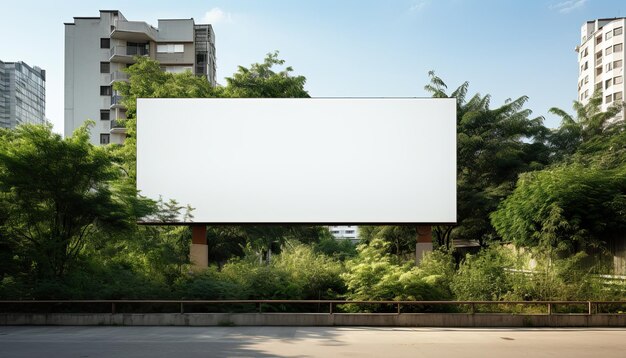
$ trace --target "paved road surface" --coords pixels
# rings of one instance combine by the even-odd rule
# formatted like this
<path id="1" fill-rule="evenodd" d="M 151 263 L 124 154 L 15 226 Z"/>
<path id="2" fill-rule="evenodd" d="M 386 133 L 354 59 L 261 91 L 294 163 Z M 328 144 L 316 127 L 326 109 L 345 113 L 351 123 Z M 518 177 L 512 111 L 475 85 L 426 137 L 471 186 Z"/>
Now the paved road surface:
<path id="1" fill-rule="evenodd" d="M 441 328 L 291 327 L 0 327 L 0 357 L 74 357 L 78 358 L 99 357 L 321 357 L 492 357 L 504 358 L 525 357 L 592 357 L 597 358 L 626 357 L 626 329 L 459 329 Z"/>

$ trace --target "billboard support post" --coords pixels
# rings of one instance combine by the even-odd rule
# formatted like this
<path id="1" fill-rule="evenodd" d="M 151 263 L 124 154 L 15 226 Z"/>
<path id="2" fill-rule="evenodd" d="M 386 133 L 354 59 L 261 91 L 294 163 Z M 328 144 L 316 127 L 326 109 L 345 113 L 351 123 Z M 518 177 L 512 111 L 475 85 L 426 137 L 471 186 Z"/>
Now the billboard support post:
<path id="1" fill-rule="evenodd" d="M 191 224 L 192 234 L 192 242 L 190 248 L 190 259 L 192 266 L 196 269 L 202 269 L 208 267 L 208 248 L 206 234 L 207 236 L 207 230 L 206 225 L 202 224 Z"/>
<path id="2" fill-rule="evenodd" d="M 417 225 L 417 234 L 416 251 L 415 262 L 418 266 L 426 253 L 433 251 L 432 236 L 432 226 L 428 225 Z"/>

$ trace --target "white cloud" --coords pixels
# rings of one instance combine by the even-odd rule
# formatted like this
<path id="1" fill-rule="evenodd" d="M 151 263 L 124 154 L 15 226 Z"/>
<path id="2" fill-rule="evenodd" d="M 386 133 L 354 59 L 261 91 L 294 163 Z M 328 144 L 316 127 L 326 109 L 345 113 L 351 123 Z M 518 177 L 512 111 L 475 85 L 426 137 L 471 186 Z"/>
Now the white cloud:
<path id="1" fill-rule="evenodd" d="M 202 23 L 214 24 L 221 23 L 228 23 L 232 22 L 232 15 L 228 12 L 224 12 L 221 8 L 216 7 L 206 12 L 202 18 Z"/>
<path id="2" fill-rule="evenodd" d="M 558 11 L 560 13 L 568 13 L 574 10 L 582 7 L 589 0 L 566 0 L 549 6 L 550 9 Z"/>
<path id="3" fill-rule="evenodd" d="M 428 0 L 414 0 L 412 4 L 409 9 L 411 11 L 419 11 L 423 9 L 430 1 Z"/>

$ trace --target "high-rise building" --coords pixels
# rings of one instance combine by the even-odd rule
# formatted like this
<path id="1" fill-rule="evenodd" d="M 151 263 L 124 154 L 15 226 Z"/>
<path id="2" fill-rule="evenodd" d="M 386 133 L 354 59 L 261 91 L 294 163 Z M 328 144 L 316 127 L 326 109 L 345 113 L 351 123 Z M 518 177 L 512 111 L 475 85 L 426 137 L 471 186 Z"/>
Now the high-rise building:
<path id="1" fill-rule="evenodd" d="M 624 61 L 626 50 L 624 43 L 624 30 L 626 26 L 626 18 L 599 19 L 586 22 L 581 29 L 581 44 L 576 47 L 579 65 L 578 88 L 578 100 L 585 105 L 596 91 L 602 91 L 602 104 L 601 109 L 604 111 L 616 101 L 623 101 L 626 88 L 624 81 Z M 614 118 L 618 120 L 624 118 L 624 110 Z"/>
<path id="2" fill-rule="evenodd" d="M 45 115 L 45 71 L 38 67 L 32 67 L 22 62 L 4 62 L 0 61 L 0 127 L 5 128 L 13 128 L 20 124 L 42 124 L 46 122 Z"/>
<path id="3" fill-rule="evenodd" d="M 158 61 L 164 71 L 176 73 L 190 71 L 197 75 L 204 75 L 211 84 L 215 85 L 216 66 L 215 55 L 215 36 L 211 25 L 195 24 L 194 19 L 170 19 L 158 20 L 158 28 L 141 21 L 128 21 L 119 10 L 100 10 L 100 17 L 74 17 L 74 22 L 65 24 L 65 92 L 64 135 L 69 136 L 89 118 L 97 123 L 91 132 L 91 143 L 96 144 L 122 143 L 126 135 L 126 130 L 115 121 L 126 118 L 126 110 L 121 104 L 121 96 L 112 89 L 115 81 L 127 81 L 129 76 L 121 70 L 135 62 L 136 56 L 145 56 Z"/>

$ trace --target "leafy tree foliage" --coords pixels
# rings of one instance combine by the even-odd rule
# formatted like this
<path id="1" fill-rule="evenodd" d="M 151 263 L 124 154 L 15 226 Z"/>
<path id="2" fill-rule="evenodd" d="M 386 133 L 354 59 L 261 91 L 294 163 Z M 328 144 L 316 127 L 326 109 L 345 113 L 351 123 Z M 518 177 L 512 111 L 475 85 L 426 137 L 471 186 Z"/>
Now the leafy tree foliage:
<path id="1" fill-rule="evenodd" d="M 415 255 L 415 248 L 417 237 L 417 232 L 416 227 L 406 226 L 359 226 L 359 237 L 362 243 L 368 244 L 377 239 L 379 239 L 390 244 L 385 246 L 388 253 L 391 254 L 408 258 Z"/>
<path id="2" fill-rule="evenodd" d="M 178 289 L 184 297 L 191 298 L 236 299 L 332 299 L 345 290 L 340 275 L 343 269 L 339 262 L 329 257 L 315 252 L 310 245 L 293 242 L 287 242 L 278 256 L 268 265 L 259 262 L 255 253 L 250 251 L 248 256 L 231 260 L 219 271 L 214 268 L 210 268 L 198 276 L 190 276 L 180 281 Z"/>
<path id="3" fill-rule="evenodd" d="M 415 267 L 413 261 L 402 261 L 397 256 L 387 253 L 390 243 L 378 238 L 374 238 L 367 244 L 358 245 L 358 256 L 346 262 L 346 271 L 342 276 L 346 283 L 348 291 L 346 297 L 353 300 L 433 300 L 451 298 L 449 288 L 442 284 L 446 281 L 445 277 L 450 274 L 453 267 L 451 260 L 443 260 L 447 263 L 433 265 L 434 260 L 427 258 L 423 267 Z"/>
<path id="4" fill-rule="evenodd" d="M 312 244 L 313 247 L 316 252 L 321 253 L 330 257 L 333 257 L 341 261 L 344 261 L 349 258 L 353 257 L 357 254 L 356 247 L 350 240 L 339 240 L 335 239 L 327 228 L 321 228 L 321 233 L 319 236 L 319 241 Z"/>
<path id="5" fill-rule="evenodd" d="M 434 229 L 435 238 L 440 246 L 449 247 L 451 238 L 477 240 L 482 244 L 498 239 L 498 235 L 490 223 L 489 214 L 497 209 L 498 204 L 512 191 L 519 174 L 543 168 L 549 159 L 549 149 L 545 141 L 549 131 L 542 125 L 543 117 L 531 117 L 532 112 L 528 109 L 523 108 L 529 97 L 523 96 L 513 100 L 508 100 L 501 106 L 494 109 L 490 107 L 490 96 L 477 94 L 467 99 L 469 85 L 467 81 L 448 95 L 446 83 L 430 71 L 431 82 L 424 87 L 436 98 L 456 98 L 457 102 L 457 205 L 458 224 L 455 228 L 439 227 Z"/>
<path id="6" fill-rule="evenodd" d="M 278 57 L 279 53 L 277 51 L 267 54 L 263 63 L 257 63 L 253 64 L 248 68 L 241 66 L 238 67 L 238 71 L 231 77 L 226 78 L 227 85 L 224 89 L 224 94 L 226 97 L 241 98 L 306 98 L 310 97 L 308 93 L 304 88 L 306 81 L 305 76 L 292 76 L 293 69 L 290 65 L 281 71 L 277 72 L 273 70 L 273 66 L 282 66 L 286 62 Z"/>
<path id="7" fill-rule="evenodd" d="M 562 119 L 560 127 L 550 135 L 550 141 L 554 152 L 553 157 L 553 162 L 558 162 L 575 153 L 583 143 L 586 144 L 606 138 L 622 131 L 624 127 L 623 121 L 613 121 L 615 115 L 619 113 L 623 107 L 622 103 L 615 102 L 605 111 L 601 111 L 601 107 L 603 99 L 601 91 L 596 91 L 587 104 L 583 105 L 581 102 L 575 101 L 573 107 L 576 117 L 569 114 L 564 110 L 554 107 L 550 109 L 550 113 L 557 115 Z"/>
<path id="8" fill-rule="evenodd" d="M 585 107 L 576 102 L 574 106 L 578 115 L 576 119 L 562 111 L 553 109 L 563 115 L 563 123 L 554 135 L 559 138 L 570 138 L 555 143 L 564 144 L 558 154 L 563 160 L 542 171 L 524 174 L 520 179 L 514 192 L 502 204 L 499 210 L 492 214 L 492 222 L 500 234 L 507 240 L 526 247 L 540 247 L 556 249 L 560 254 L 569 255 L 582 251 L 590 252 L 604 249 L 608 240 L 623 240 L 622 235 L 626 226 L 626 134 L 624 121 L 609 121 L 621 108 L 620 104 L 610 107 L 607 112 L 600 112 L 598 96 L 594 96 Z M 568 136 L 572 133 L 579 133 L 578 137 Z"/>
<path id="9" fill-rule="evenodd" d="M 500 209 L 491 215 L 494 225 L 500 234 L 507 240 L 526 247 L 544 246 L 554 248 L 569 254 L 603 247 L 604 240 L 618 238 L 626 228 L 626 165 L 610 169 L 603 169 L 596 166 L 589 167 L 578 163 L 567 165 L 561 165 L 542 171 L 522 175 L 513 194 L 504 201 Z"/>
<path id="10" fill-rule="evenodd" d="M 3 130 L 0 134 L 0 209 L 3 227 L 2 233 L 5 240 L 10 241 L 24 267 L 32 266 L 34 275 L 42 278 L 63 277 L 87 243 L 91 243 L 100 231 L 113 232 L 129 228 L 133 220 L 142 215 L 152 212 L 155 208 L 151 202 L 137 198 L 136 190 L 116 184 L 120 172 L 104 149 L 89 144 L 89 126 L 80 127 L 71 138 L 64 139 L 52 132 L 50 126 L 23 125 L 14 130 Z"/>

